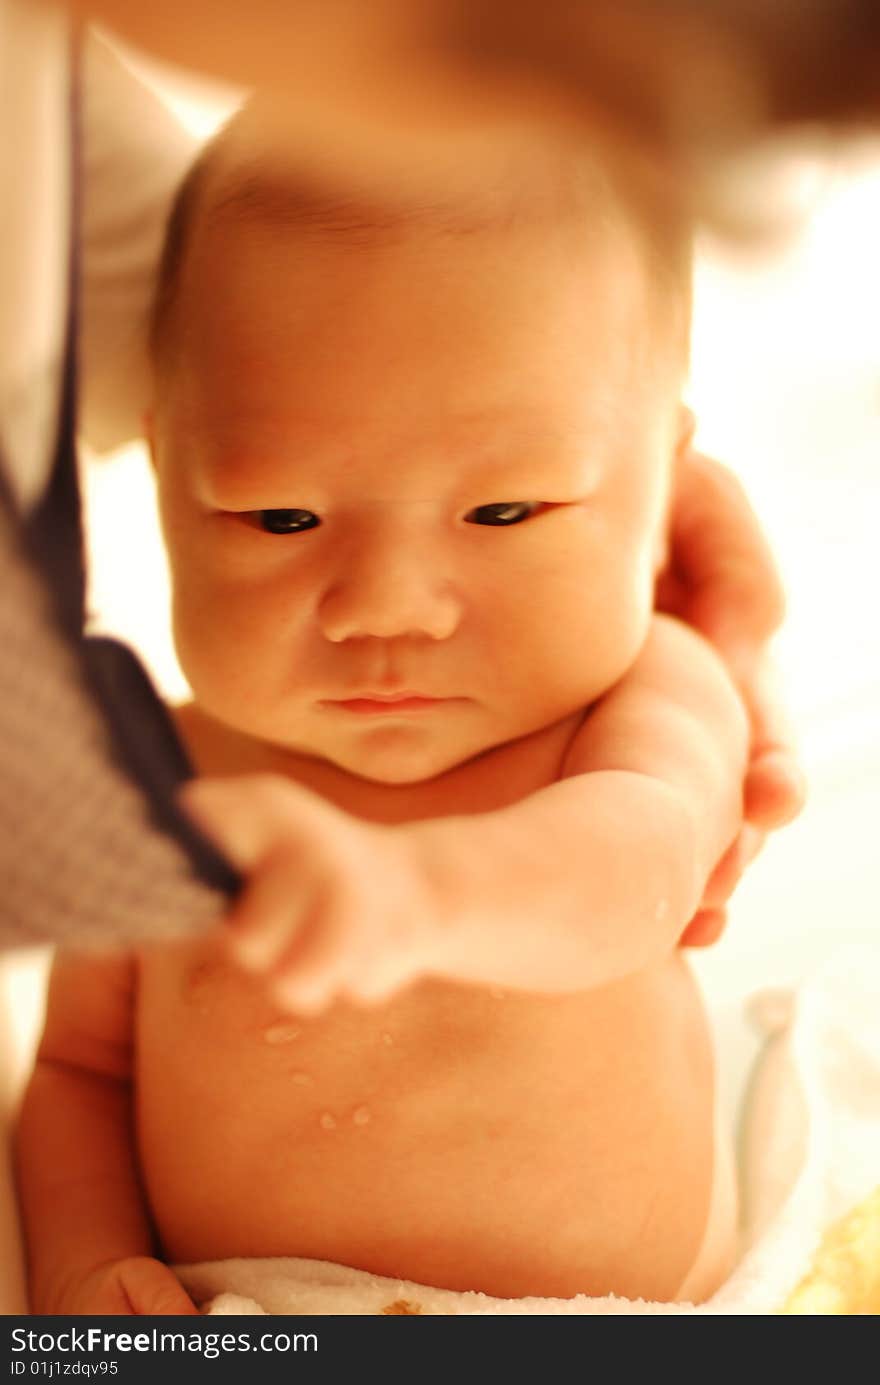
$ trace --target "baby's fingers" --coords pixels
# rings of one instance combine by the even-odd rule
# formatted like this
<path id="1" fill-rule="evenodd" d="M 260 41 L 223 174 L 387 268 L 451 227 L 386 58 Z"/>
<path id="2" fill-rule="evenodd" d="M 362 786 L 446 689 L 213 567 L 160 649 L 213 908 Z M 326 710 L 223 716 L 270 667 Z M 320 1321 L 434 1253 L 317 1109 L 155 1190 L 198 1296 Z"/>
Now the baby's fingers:
<path id="1" fill-rule="evenodd" d="M 377 1006 L 388 1001 L 397 993 L 424 975 L 424 970 L 416 966 L 410 958 L 393 954 L 386 950 L 380 955 L 374 955 L 364 959 L 360 966 L 352 969 L 346 987 L 347 995 L 360 1005 Z"/>
<path id="2" fill-rule="evenodd" d="M 332 917 L 318 907 L 307 919 L 291 945 L 277 961 L 274 970 L 273 992 L 280 1005 L 307 1014 L 315 1014 L 348 992 L 348 983 L 353 967 L 353 931 L 341 916 Z"/>
<path id="3" fill-rule="evenodd" d="M 195 779 L 184 784 L 180 791 L 180 800 L 185 810 L 201 830 L 214 841 L 240 871 L 247 872 L 282 847 L 292 852 L 298 838 L 305 834 L 306 840 L 317 831 L 331 832 L 338 813 L 314 794 L 275 775 L 264 774 L 230 779 Z"/>
<path id="4" fill-rule="evenodd" d="M 305 926 L 289 950 L 276 966 L 276 993 L 290 1007 L 313 1013 L 337 998 L 364 1004 L 380 1004 L 415 977 L 413 962 L 404 940 L 389 934 L 386 922 L 372 916 L 366 898 L 352 898 L 347 906 L 338 899 L 325 908 L 318 926 L 319 910 Z"/>
<path id="5" fill-rule="evenodd" d="M 281 995 L 291 998 L 297 991 L 291 980 L 299 959 L 311 956 L 315 941 L 327 933 L 324 897 L 328 891 L 328 840 L 331 844 L 342 827 L 335 817 L 331 822 L 315 797 L 270 776 L 257 776 L 250 779 L 195 781 L 185 787 L 181 797 L 189 814 L 249 877 L 227 913 L 225 938 L 232 955 L 243 965 L 258 972 L 275 972 L 286 981 Z"/>
<path id="6" fill-rule="evenodd" d="M 303 914 L 303 901 L 293 880 L 289 861 L 280 857 L 266 860 L 254 873 L 230 908 L 225 919 L 225 941 L 234 958 L 251 971 L 266 971 L 272 969 L 290 943 L 291 935 L 296 931 Z"/>

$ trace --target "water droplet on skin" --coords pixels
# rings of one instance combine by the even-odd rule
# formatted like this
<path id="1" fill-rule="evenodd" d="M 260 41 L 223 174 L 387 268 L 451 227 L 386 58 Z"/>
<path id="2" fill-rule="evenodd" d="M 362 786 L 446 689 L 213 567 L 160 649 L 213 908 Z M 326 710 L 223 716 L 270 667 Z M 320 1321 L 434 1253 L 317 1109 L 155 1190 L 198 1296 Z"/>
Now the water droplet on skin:
<path id="1" fill-rule="evenodd" d="M 264 1031 L 264 1040 L 271 1045 L 275 1045 L 293 1041 L 298 1037 L 301 1031 L 299 1027 L 288 1022 L 280 1022 L 272 1025 Z"/>
<path id="2" fill-rule="evenodd" d="M 381 1036 L 383 1044 L 387 1046 L 393 1045 L 394 1041 L 393 1036 L 388 1032 L 383 1032 Z"/>
<path id="3" fill-rule="evenodd" d="M 312 1085 L 313 1079 L 307 1072 L 298 1071 L 291 1074 L 290 1078 L 291 1082 L 295 1085 L 304 1087 Z"/>
<path id="4" fill-rule="evenodd" d="M 365 1106 L 360 1106 L 352 1113 L 352 1122 L 357 1126 L 365 1126 L 370 1120 L 370 1114 L 369 1109 Z"/>
<path id="5" fill-rule="evenodd" d="M 323 1112 L 319 1119 L 319 1123 L 322 1128 L 329 1131 L 335 1129 L 337 1125 L 336 1118 L 329 1112 Z"/>

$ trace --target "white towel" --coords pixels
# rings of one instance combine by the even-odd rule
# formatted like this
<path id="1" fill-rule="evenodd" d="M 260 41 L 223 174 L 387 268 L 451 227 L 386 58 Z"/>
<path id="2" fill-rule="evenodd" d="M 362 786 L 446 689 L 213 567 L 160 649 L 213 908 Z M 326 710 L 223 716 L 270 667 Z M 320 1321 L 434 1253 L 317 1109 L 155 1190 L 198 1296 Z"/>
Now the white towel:
<path id="1" fill-rule="evenodd" d="M 880 1183 L 880 946 L 842 949 L 795 991 L 758 994 L 749 1005 L 754 1016 L 770 1034 L 745 1102 L 741 1164 L 747 1249 L 730 1278 L 709 1301 L 699 1306 L 596 1297 L 499 1299 L 473 1292 L 458 1292 L 373 1275 L 348 1266 L 297 1258 L 241 1259 L 178 1267 L 178 1275 L 196 1302 L 213 1315 L 583 1315 L 644 1314 L 763 1315 L 777 1312 L 807 1270 L 824 1231 Z"/>

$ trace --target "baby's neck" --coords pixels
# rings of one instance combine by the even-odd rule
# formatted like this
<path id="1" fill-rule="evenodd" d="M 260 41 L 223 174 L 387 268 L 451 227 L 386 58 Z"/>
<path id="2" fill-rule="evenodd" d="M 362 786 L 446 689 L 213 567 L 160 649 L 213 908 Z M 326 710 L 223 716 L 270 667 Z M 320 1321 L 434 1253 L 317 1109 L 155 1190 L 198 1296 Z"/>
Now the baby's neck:
<path id="1" fill-rule="evenodd" d="M 214 719 L 193 702 L 173 710 L 174 720 L 198 774 L 228 776 L 273 773 L 293 780 L 354 815 L 370 821 L 396 823 L 425 818 L 493 810 L 519 800 L 558 777 L 569 741 L 582 717 L 582 712 L 512 742 L 503 743 L 430 779 L 406 784 L 385 784 L 360 777 L 324 759 L 263 742 Z"/>

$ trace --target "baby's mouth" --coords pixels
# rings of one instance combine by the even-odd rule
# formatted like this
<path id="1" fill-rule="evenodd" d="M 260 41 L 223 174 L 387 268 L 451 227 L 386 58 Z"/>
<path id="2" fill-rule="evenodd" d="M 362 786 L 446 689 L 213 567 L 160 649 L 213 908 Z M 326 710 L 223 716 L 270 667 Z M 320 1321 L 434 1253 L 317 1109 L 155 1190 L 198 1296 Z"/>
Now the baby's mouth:
<path id="1" fill-rule="evenodd" d="M 342 699 L 326 699 L 319 702 L 320 707 L 360 715 L 380 715 L 417 713 L 430 710 L 439 706 L 462 700 L 455 698 L 438 698 L 407 690 L 393 693 L 366 692 L 353 697 Z"/>

